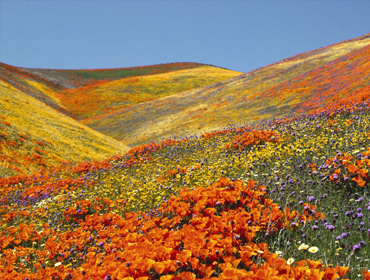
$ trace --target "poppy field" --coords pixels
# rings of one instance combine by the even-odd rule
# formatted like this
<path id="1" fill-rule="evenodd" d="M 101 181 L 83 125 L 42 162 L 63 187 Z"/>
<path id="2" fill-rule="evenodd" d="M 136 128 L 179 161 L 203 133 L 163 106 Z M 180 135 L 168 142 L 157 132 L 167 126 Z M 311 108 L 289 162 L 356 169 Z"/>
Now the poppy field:
<path id="1" fill-rule="evenodd" d="M 76 118 L 81 120 L 97 116 L 116 111 L 123 108 L 148 101 L 158 99 L 178 93 L 206 86 L 241 75 L 242 73 L 212 66 L 205 65 L 194 68 L 178 70 L 164 73 L 137 76 L 108 81 L 97 82 L 87 86 L 64 90 L 59 95 L 61 102 L 67 106 L 69 110 Z"/>
<path id="2" fill-rule="evenodd" d="M 69 116 L 76 115 L 59 96 L 68 86 L 57 85 L 13 71 L 19 81 L 5 82 L 12 76 L 9 71 L 0 82 L 0 139 L 1 165 L 0 190 L 0 279 L 32 280 L 39 279 L 165 280 L 196 279 L 310 279 L 370 279 L 370 133 L 369 34 L 362 37 L 296 56 L 266 67 L 203 87 L 167 96 L 178 73 L 167 71 L 162 78 L 171 80 L 166 96 L 150 101 L 142 100 L 113 112 L 89 118 L 79 122 Z M 127 87 L 122 81 L 133 77 L 119 77 L 108 71 L 81 71 L 79 75 L 100 75 L 102 83 L 95 82 L 91 90 L 101 89 L 109 95 L 110 85 L 121 89 Z M 133 83 L 143 88 L 161 73 L 138 76 Z M 183 83 L 190 83 L 197 79 L 185 76 L 206 67 L 194 65 L 191 69 L 177 69 L 185 72 Z M 47 78 L 51 70 L 34 69 L 27 74 Z M 80 76 L 81 88 L 89 86 L 87 76 Z M 33 87 L 38 90 L 34 95 L 28 93 Z"/>
<path id="3" fill-rule="evenodd" d="M 257 123 L 273 118 L 280 118 L 290 115 L 324 107 L 328 102 L 351 95 L 355 90 L 364 88 L 369 85 L 369 67 L 370 34 L 361 37 L 291 57 L 242 75 L 207 86 L 175 94 L 167 97 L 136 104 L 108 113 L 86 119 L 81 122 L 86 125 L 132 147 L 153 141 L 158 142 L 162 137 L 167 138 L 171 136 L 184 137 L 194 134 L 199 134 L 205 131 L 215 130 L 233 123 Z"/>
<path id="4" fill-rule="evenodd" d="M 123 155 L 115 155 L 103 161 L 84 162 L 77 165 L 64 165 L 51 172 L 43 172 L 0 179 L 1 188 L 1 247 L 0 270 L 1 279 L 356 279 L 369 278 L 370 197 L 368 192 L 370 157 L 369 91 L 365 91 L 359 96 L 331 104 L 321 110 L 308 114 L 266 122 L 251 127 L 237 126 L 180 139 L 170 139 L 135 147 Z"/>

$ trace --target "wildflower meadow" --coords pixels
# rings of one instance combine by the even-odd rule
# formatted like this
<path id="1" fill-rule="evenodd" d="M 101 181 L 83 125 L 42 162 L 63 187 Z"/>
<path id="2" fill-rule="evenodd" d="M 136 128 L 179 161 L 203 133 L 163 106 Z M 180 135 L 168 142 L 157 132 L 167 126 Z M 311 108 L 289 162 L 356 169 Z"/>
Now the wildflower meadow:
<path id="1" fill-rule="evenodd" d="M 256 279 L 369 279 L 370 205 L 368 169 L 370 165 L 369 104 L 367 99 L 356 103 L 338 103 L 315 113 L 277 120 L 250 127 L 235 126 L 183 139 L 163 139 L 159 144 L 153 143 L 136 147 L 123 155 L 116 155 L 106 160 L 81 163 L 77 165 L 62 165 L 51 172 L 43 172 L 0 179 L 1 187 L 1 246 L 0 279 Z"/>
<path id="2" fill-rule="evenodd" d="M 365 75 L 353 86 L 348 81 L 355 80 L 355 71 L 338 70 L 341 86 L 333 82 L 330 89 L 323 86 L 330 78 L 319 80 L 320 70 L 308 70 L 312 88 L 323 91 L 322 99 L 316 97 L 308 87 L 287 82 L 268 94 L 283 99 L 283 90 L 287 90 L 287 99 L 296 96 L 302 103 L 294 103 L 285 116 L 277 115 L 257 121 L 232 119 L 218 128 L 181 136 L 173 135 L 130 148 L 123 143 L 95 131 L 71 118 L 44 108 L 36 98 L 27 100 L 29 106 L 38 106 L 43 114 L 27 117 L 38 129 L 38 135 L 20 134 L 28 128 L 15 124 L 24 122 L 25 115 L 14 109 L 16 100 L 26 100 L 19 91 L 2 79 L 0 85 L 4 92 L 0 103 L 7 102 L 7 113 L 0 116 L 0 152 L 8 157 L 4 161 L 13 173 L 0 178 L 0 279 L 32 280 L 39 279 L 165 280 L 196 279 L 311 279 L 370 279 L 370 86 L 365 76 L 369 67 L 369 48 L 356 42 L 344 52 L 353 67 Z M 219 89 L 220 83 L 226 91 L 230 82 L 230 90 L 240 78 L 232 78 L 201 90 Z M 342 66 L 343 56 L 318 68 L 334 74 L 334 62 Z M 59 90 L 48 95 L 60 108 L 64 106 L 58 97 Z M 302 55 L 283 62 L 291 65 L 308 57 Z M 333 48 L 309 54 L 328 57 Z M 46 133 L 53 129 L 61 134 L 53 138 Z M 40 127 L 46 119 L 49 126 Z M 334 45 L 338 54 L 342 48 Z M 20 167 L 11 164 L 15 159 Z M 85 160 L 92 152 L 95 156 Z M 157 100 L 172 100 L 166 97 Z"/>

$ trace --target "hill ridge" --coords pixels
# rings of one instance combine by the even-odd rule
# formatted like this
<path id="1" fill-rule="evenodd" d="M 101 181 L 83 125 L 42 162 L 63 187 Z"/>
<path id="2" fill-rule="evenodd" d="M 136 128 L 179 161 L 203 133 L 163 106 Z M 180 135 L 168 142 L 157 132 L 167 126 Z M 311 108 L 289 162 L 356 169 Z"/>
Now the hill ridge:
<path id="1" fill-rule="evenodd" d="M 266 66 L 207 87 L 196 89 L 159 99 L 136 105 L 132 107 L 109 113 L 99 117 L 85 119 L 84 123 L 129 145 L 133 146 L 150 141 L 159 141 L 162 137 L 166 138 L 176 135 L 180 137 L 190 134 L 199 134 L 204 131 L 217 129 L 232 122 L 237 122 L 241 119 L 248 123 L 259 122 L 270 117 L 282 117 L 293 113 L 292 109 L 303 105 L 302 93 L 308 91 L 304 88 L 295 90 L 299 93 L 295 96 L 286 94 L 280 89 L 281 95 L 267 100 L 269 91 L 291 83 L 295 83 L 300 79 L 307 79 L 310 74 L 330 63 L 336 63 L 345 58 L 355 59 L 350 54 L 356 54 L 360 56 L 362 51 L 365 59 L 369 56 L 364 52 L 370 43 L 369 34 L 358 38 L 361 40 L 353 39 L 321 48 L 320 57 L 313 51 L 294 56 L 295 60 L 299 59 L 298 63 L 292 63 L 292 60 L 284 61 Z M 200 104 L 206 104 L 207 110 L 195 112 Z M 167 114 L 172 116 L 167 118 Z"/>

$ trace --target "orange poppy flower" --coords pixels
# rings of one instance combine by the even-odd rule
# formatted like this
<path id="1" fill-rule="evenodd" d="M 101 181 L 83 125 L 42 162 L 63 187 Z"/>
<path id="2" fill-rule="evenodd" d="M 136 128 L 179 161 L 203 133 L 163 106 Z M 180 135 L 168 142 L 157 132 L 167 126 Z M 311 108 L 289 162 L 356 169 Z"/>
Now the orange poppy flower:
<path id="1" fill-rule="evenodd" d="M 359 172 L 360 176 L 365 179 L 369 178 L 368 177 L 368 171 L 369 173 L 368 169 L 360 169 Z"/>
<path id="2" fill-rule="evenodd" d="M 337 271 L 338 275 L 342 278 L 346 275 L 345 274 L 349 272 L 349 267 L 347 267 L 335 266 L 335 268 Z"/>
<path id="3" fill-rule="evenodd" d="M 162 276 L 161 275 L 160 280 L 170 280 L 175 278 L 175 276 L 173 275 L 164 275 L 166 276 Z"/>
<path id="4" fill-rule="evenodd" d="M 370 280 L 370 271 L 363 271 L 363 274 L 366 280 Z"/>
<path id="5" fill-rule="evenodd" d="M 364 187 L 366 182 L 362 180 L 363 179 L 359 176 L 361 175 L 356 176 L 356 177 L 351 180 L 355 182 L 361 187 Z"/>
<path id="6" fill-rule="evenodd" d="M 347 170 L 352 174 L 354 174 L 358 172 L 359 168 L 355 165 L 351 164 L 352 165 L 347 166 Z"/>

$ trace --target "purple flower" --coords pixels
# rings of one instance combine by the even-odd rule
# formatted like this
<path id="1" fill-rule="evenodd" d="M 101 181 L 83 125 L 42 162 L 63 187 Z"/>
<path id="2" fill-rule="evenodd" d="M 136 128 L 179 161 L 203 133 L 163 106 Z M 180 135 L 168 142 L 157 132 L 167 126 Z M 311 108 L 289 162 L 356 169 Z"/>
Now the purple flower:
<path id="1" fill-rule="evenodd" d="M 363 214 L 361 213 L 357 213 L 357 217 L 360 219 L 363 218 Z"/>
<path id="2" fill-rule="evenodd" d="M 301 201 L 297 202 L 301 205 L 303 204 L 303 201 Z M 370 206 L 369 205 L 369 207 L 370 207 Z"/>
<path id="3" fill-rule="evenodd" d="M 318 230 L 318 226 L 317 225 L 313 225 L 312 228 L 314 231 Z M 369 230 L 370 232 L 370 229 Z"/>
<path id="4" fill-rule="evenodd" d="M 333 225 L 329 225 L 325 228 L 331 231 L 333 231 L 336 227 Z"/>
<path id="5" fill-rule="evenodd" d="M 340 235 L 336 237 L 336 240 L 341 240 L 342 238 Z"/>
<path id="6" fill-rule="evenodd" d="M 311 202 L 315 200 L 315 197 L 313 196 L 308 196 L 307 198 L 309 202 Z"/>
<path id="7" fill-rule="evenodd" d="M 361 197 L 358 199 L 358 202 L 362 202 L 364 199 L 365 198 Z"/>
<path id="8" fill-rule="evenodd" d="M 357 208 L 356 210 L 357 212 L 361 212 L 363 210 L 361 208 Z"/>
<path id="9" fill-rule="evenodd" d="M 360 245 L 357 244 L 353 246 L 352 249 L 354 252 L 355 253 L 357 253 L 360 249 Z"/>
<path id="10" fill-rule="evenodd" d="M 101 247 L 105 246 L 104 245 L 104 243 L 103 242 L 99 242 L 98 246 Z"/>
<path id="11" fill-rule="evenodd" d="M 348 233 L 345 233 L 345 232 L 341 234 L 341 236 L 342 238 L 346 238 L 348 235 Z"/>

